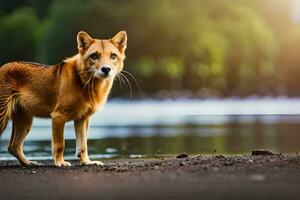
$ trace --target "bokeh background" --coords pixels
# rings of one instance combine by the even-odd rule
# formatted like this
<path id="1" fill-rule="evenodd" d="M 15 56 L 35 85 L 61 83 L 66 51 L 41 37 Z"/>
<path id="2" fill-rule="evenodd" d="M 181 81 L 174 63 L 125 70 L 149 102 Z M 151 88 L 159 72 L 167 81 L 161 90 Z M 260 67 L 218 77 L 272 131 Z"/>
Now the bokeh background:
<path id="1" fill-rule="evenodd" d="M 15 60 L 25 60 L 53 64 L 58 63 L 63 59 L 76 53 L 76 35 L 78 31 L 83 30 L 98 38 L 107 38 L 111 37 L 120 30 L 126 30 L 129 35 L 126 65 L 126 70 L 130 72 L 135 76 L 142 88 L 142 92 L 137 92 L 137 88 L 133 89 L 138 97 L 214 97 L 243 96 L 260 95 L 280 96 L 284 95 L 293 96 L 299 96 L 300 70 L 300 8 L 299 1 L 291 0 L 232 0 L 228 1 L 220 0 L 149 0 L 114 0 L 110 1 L 88 0 L 0 0 L 0 64 Z M 124 89 L 114 91 L 113 96 L 129 97 L 128 92 Z"/>
<path id="2" fill-rule="evenodd" d="M 102 112 L 96 113 L 91 123 L 89 147 L 93 158 L 130 157 L 152 157 L 157 153 L 172 154 L 186 152 L 192 154 L 209 154 L 213 152 L 229 154 L 248 153 L 254 148 L 268 148 L 277 152 L 295 153 L 300 150 L 300 89 L 300 0 L 294 0 L 70 0 L 0 0 L 0 65 L 10 61 L 21 60 L 51 64 L 56 64 L 77 53 L 76 36 L 81 29 L 96 38 L 109 38 L 121 30 L 126 30 L 128 34 L 128 45 L 125 69 L 135 77 L 136 81 L 129 75 L 125 74 L 131 83 L 133 98 L 130 94 L 130 87 L 116 82 L 109 101 Z M 26 154 L 35 159 L 51 158 L 51 121 L 37 119 L 24 147 Z M 66 156 L 74 160 L 74 131 L 71 124 L 67 124 L 65 135 L 67 140 Z M 0 159 L 12 158 L 7 154 L 6 145 L 11 127 L 10 125 L 0 141 Z"/>

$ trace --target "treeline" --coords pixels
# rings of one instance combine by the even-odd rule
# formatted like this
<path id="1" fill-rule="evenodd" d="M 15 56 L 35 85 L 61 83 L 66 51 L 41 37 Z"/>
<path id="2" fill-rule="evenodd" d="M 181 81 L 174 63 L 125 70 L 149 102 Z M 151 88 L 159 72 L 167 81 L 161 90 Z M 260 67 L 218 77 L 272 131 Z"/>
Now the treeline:
<path id="1" fill-rule="evenodd" d="M 228 1 L 220 0 L 149 0 L 114 0 L 108 1 L 102 0 L 22 0 L 0 0 L 0 64 L 14 60 L 26 60 L 54 64 L 59 62 L 63 59 L 76 53 L 76 35 L 78 31 L 85 30 L 95 37 L 102 38 L 107 38 L 122 30 L 126 30 L 129 35 L 126 65 L 126 70 L 135 76 L 142 90 L 141 95 L 131 78 L 135 95 L 158 97 L 180 96 L 191 97 L 226 96 L 273 95 L 288 95 L 293 96 L 300 95 L 298 87 L 300 83 L 300 57 L 298 53 L 300 49 L 299 24 L 292 20 L 292 0 L 253 0 L 249 1 L 235 0 Z M 116 88 L 113 95 L 128 97 L 129 91 L 125 88 Z"/>

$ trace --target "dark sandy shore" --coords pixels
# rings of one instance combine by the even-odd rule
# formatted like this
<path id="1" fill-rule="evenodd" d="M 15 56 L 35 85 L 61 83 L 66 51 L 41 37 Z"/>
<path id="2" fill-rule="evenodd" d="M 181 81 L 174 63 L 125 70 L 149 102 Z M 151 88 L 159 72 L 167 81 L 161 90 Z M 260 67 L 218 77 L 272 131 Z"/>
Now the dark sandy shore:
<path id="1" fill-rule="evenodd" d="M 25 167 L 21 167 L 14 161 L 0 162 L 0 200 L 15 199 L 152 199 L 169 199 L 173 200 L 182 199 L 226 199 L 230 200 L 239 199 L 300 199 L 300 156 L 294 155 L 277 155 L 243 156 L 226 157 L 220 156 L 204 156 L 183 158 L 181 159 L 175 158 L 164 160 L 159 159 L 149 160 L 124 160 L 108 161 L 104 160 L 106 166 L 78 166 L 77 162 L 71 163 L 76 166 L 64 168 L 58 168 L 54 167 L 52 161 L 43 161 L 45 166 L 32 168 Z"/>

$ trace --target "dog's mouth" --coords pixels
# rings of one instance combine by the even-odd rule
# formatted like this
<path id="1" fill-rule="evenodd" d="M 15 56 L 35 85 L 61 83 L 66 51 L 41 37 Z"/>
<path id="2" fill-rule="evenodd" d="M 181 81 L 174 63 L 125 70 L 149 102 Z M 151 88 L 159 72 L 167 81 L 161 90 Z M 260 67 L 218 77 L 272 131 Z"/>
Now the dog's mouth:
<path id="1" fill-rule="evenodd" d="M 97 78 L 102 79 L 108 79 L 112 77 L 114 76 L 111 74 L 105 74 L 101 73 L 101 74 L 96 73 L 93 75 Z"/>

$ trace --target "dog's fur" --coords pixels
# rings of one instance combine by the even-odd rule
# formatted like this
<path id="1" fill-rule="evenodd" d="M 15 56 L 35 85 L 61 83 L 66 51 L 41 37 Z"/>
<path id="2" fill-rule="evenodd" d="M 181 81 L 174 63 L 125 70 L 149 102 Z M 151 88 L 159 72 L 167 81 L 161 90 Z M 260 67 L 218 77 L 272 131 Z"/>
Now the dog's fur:
<path id="1" fill-rule="evenodd" d="M 76 154 L 80 159 L 80 163 L 83 165 L 95 164 L 100 165 L 104 163 L 97 161 L 91 161 L 88 156 L 87 143 L 87 132 L 90 116 L 95 112 L 97 108 L 102 106 L 106 101 L 116 75 L 122 71 L 125 57 L 125 51 L 127 44 L 127 35 L 125 31 L 121 31 L 111 39 L 105 40 L 93 39 L 86 32 L 80 31 L 77 36 L 78 54 L 65 60 L 58 65 L 48 66 L 40 64 L 24 62 L 13 62 L 3 65 L 0 69 L 0 134 L 3 132 L 10 118 L 12 121 L 12 132 L 8 147 L 8 151 L 18 159 L 22 165 L 38 165 L 39 163 L 27 160 L 23 152 L 23 142 L 31 127 L 34 116 L 41 117 L 52 117 L 52 150 L 54 161 L 56 166 L 70 166 L 70 163 L 65 161 L 63 157 L 64 145 L 64 126 L 67 121 L 73 120 L 76 134 Z M 104 74 L 103 67 L 110 68 L 109 74 Z"/>

